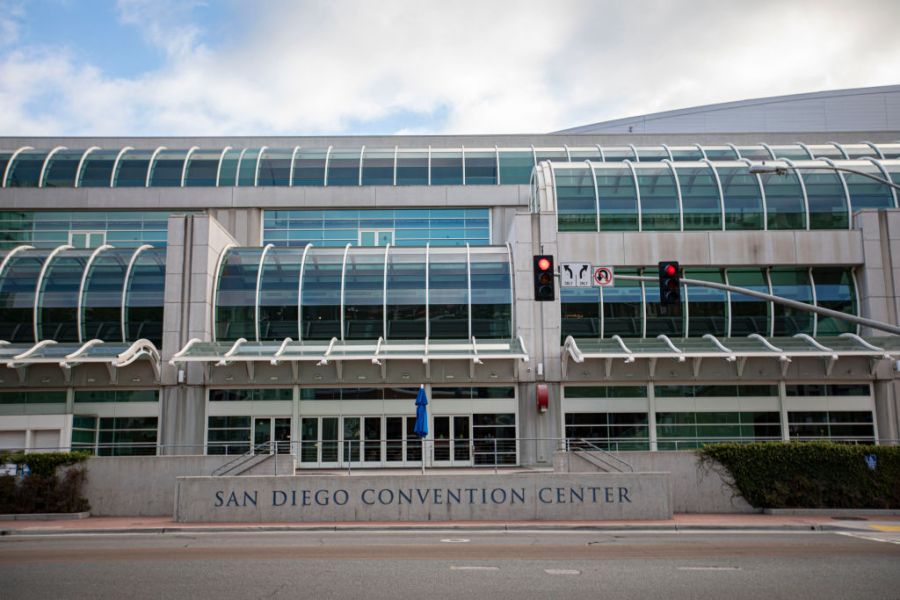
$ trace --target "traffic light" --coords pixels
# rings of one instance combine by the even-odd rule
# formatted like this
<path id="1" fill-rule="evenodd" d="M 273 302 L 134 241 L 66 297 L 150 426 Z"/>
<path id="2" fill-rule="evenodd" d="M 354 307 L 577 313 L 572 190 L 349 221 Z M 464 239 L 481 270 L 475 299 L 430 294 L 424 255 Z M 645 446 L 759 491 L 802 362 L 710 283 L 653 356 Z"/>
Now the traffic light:
<path id="1" fill-rule="evenodd" d="M 555 301 L 554 263 L 553 257 L 548 255 L 539 255 L 534 257 L 534 283 L 535 301 Z"/>
<path id="2" fill-rule="evenodd" d="M 658 263 L 659 273 L 659 279 L 660 305 L 665 306 L 680 306 L 681 302 L 680 291 L 680 267 L 678 261 L 664 261 Z"/>

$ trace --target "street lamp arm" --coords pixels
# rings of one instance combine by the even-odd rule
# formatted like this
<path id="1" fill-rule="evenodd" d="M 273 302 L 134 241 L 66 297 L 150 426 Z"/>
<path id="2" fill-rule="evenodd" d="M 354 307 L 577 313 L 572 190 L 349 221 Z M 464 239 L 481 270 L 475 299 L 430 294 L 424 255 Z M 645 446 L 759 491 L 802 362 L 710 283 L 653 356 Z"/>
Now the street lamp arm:
<path id="1" fill-rule="evenodd" d="M 848 314 L 843 312 L 801 302 L 795 300 L 742 287 L 732 285 L 681 277 L 682 284 L 721 290 L 753 297 L 804 311 L 818 314 L 822 316 L 834 318 L 900 336 L 900 327 L 884 322 Z M 657 277 L 621 275 L 616 274 L 616 279 L 631 281 L 641 281 L 650 283 L 659 281 Z"/>
<path id="2" fill-rule="evenodd" d="M 878 182 L 896 190 L 900 190 L 900 185 L 885 178 L 853 168 L 840 166 L 827 166 L 821 165 L 800 167 L 784 163 L 770 164 L 764 162 L 751 164 L 748 171 L 752 174 L 772 174 L 785 175 L 788 170 L 800 171 L 813 170 L 819 170 L 852 173 Z"/>

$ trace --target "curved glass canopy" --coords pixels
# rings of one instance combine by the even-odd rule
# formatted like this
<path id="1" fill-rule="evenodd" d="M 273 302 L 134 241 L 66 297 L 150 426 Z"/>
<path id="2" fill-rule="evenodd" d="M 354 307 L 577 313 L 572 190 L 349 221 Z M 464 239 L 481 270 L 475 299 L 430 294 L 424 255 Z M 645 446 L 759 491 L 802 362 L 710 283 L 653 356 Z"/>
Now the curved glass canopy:
<path id="1" fill-rule="evenodd" d="M 900 144 L 830 144 L 810 145 L 797 143 L 784 145 L 718 146 L 614 146 L 450 148 L 429 147 L 419 148 L 336 147 L 188 148 L 145 147 L 141 148 L 25 148 L 0 150 L 0 187 L 198 187 L 428 185 L 528 185 L 533 167 L 540 161 L 564 162 L 620 163 L 626 160 L 634 163 L 752 161 L 783 159 L 801 161 L 815 159 L 880 161 L 900 158 Z M 882 192 L 860 189 L 857 193 L 875 196 L 865 206 L 881 206 L 884 200 Z"/>
<path id="2" fill-rule="evenodd" d="M 551 211 L 555 202 L 559 231 L 742 230 L 843 229 L 850 227 L 850 215 L 860 208 L 889 208 L 897 206 L 897 194 L 889 186 L 860 174 L 830 171 L 833 167 L 856 170 L 887 181 L 900 180 L 900 159 L 879 160 L 868 157 L 861 160 L 784 160 L 791 168 L 784 174 L 753 174 L 748 171 L 752 162 L 727 160 L 694 162 L 620 163 L 551 163 L 553 197 L 543 191 L 533 191 L 532 206 Z M 546 177 L 541 171 L 535 170 L 539 179 Z M 542 190 L 545 186 L 535 185 L 532 190 Z"/>
<path id="3" fill-rule="evenodd" d="M 107 246 L 91 249 L 74 249 L 69 246 L 62 246 L 55 249 L 35 249 L 28 246 L 20 246 L 0 255 L 0 340 L 12 343 L 35 343 L 50 340 L 61 343 L 81 343 L 94 339 L 110 342 L 125 342 L 146 338 L 157 346 L 161 345 L 165 264 L 165 249 L 156 249 L 145 245 L 138 248 L 117 249 Z"/>
<path id="4" fill-rule="evenodd" d="M 614 288 L 561 288 L 562 337 L 587 338 L 654 338 L 661 334 L 671 337 L 741 337 L 755 334 L 767 337 L 803 334 L 825 336 L 856 332 L 856 327 L 848 322 L 794 309 L 741 294 L 693 285 L 682 284 L 682 312 L 675 316 L 667 316 L 659 310 L 658 287 L 653 283 L 617 279 Z M 855 315 L 859 312 L 853 271 L 843 267 L 815 268 L 782 267 L 718 269 L 686 266 L 683 273 L 685 278 L 737 286 Z M 643 269 L 616 269 L 616 274 L 656 277 L 658 272 L 656 266 Z"/>
<path id="5" fill-rule="evenodd" d="M 512 320 L 512 268 L 508 246 L 448 247 L 314 247 L 311 243 L 304 248 L 262 247 L 232 247 L 223 254 L 218 273 L 215 300 L 215 332 L 217 341 L 252 340 L 364 340 L 480 339 L 510 339 L 514 331 Z"/>

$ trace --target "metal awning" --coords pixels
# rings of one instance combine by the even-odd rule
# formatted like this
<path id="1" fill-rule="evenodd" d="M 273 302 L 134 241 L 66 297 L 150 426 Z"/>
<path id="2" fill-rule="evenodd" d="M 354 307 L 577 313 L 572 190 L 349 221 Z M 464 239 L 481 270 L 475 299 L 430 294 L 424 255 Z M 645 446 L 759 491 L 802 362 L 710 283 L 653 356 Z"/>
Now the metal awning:
<path id="1" fill-rule="evenodd" d="M 692 361 L 694 376 L 698 376 L 702 361 L 706 359 L 719 359 L 735 363 L 738 377 L 742 376 L 746 361 L 751 358 L 768 358 L 781 362 L 783 376 L 793 358 L 822 358 L 826 365 L 826 375 L 830 375 L 839 358 L 858 356 L 870 358 L 872 373 L 880 360 L 900 357 L 900 336 L 893 336 L 864 339 L 852 333 L 846 333 L 838 336 L 814 338 L 806 334 L 797 334 L 792 337 L 780 337 L 766 338 L 758 334 L 737 338 L 718 338 L 710 334 L 697 338 L 672 339 L 664 335 L 651 338 L 623 339 L 617 335 L 602 339 L 576 339 L 570 336 L 566 338 L 563 347 L 562 365 L 563 375 L 567 374 L 568 360 L 581 363 L 589 359 L 605 360 L 606 374 L 609 378 L 613 362 L 618 359 L 630 363 L 640 359 L 649 361 L 651 378 L 655 375 L 656 364 L 661 359 L 670 359 L 679 362 Z"/>
<path id="2" fill-rule="evenodd" d="M 196 338 L 190 340 L 169 362 L 173 366 L 189 363 L 203 363 L 218 366 L 225 366 L 235 363 L 246 363 L 250 370 L 255 363 L 267 362 L 273 365 L 284 363 L 314 362 L 319 367 L 334 362 L 340 371 L 342 363 L 350 361 L 369 361 L 384 368 L 387 361 L 398 360 L 420 360 L 427 366 L 431 361 L 450 360 L 460 360 L 471 361 L 472 368 L 486 360 L 511 360 L 527 362 L 529 358 L 523 339 L 519 337 L 514 339 L 480 341 L 475 338 L 452 340 L 405 340 L 387 341 L 379 337 L 377 341 L 355 341 L 338 339 L 293 341 L 290 337 L 280 341 L 251 342 L 241 338 L 234 342 L 204 342 Z"/>
<path id="3" fill-rule="evenodd" d="M 97 339 L 93 339 L 83 344 L 75 343 L 61 343 L 51 340 L 46 340 L 33 344 L 13 344 L 0 340 L 0 365 L 13 369 L 20 370 L 20 378 L 24 378 L 24 369 L 30 366 L 41 364 L 55 364 L 64 370 L 68 381 L 73 367 L 83 364 L 105 364 L 109 370 L 111 380 L 115 380 L 116 369 L 127 366 L 139 360 L 148 360 L 152 366 L 157 382 L 160 376 L 160 354 L 154 344 L 145 338 L 132 343 L 108 342 Z"/>

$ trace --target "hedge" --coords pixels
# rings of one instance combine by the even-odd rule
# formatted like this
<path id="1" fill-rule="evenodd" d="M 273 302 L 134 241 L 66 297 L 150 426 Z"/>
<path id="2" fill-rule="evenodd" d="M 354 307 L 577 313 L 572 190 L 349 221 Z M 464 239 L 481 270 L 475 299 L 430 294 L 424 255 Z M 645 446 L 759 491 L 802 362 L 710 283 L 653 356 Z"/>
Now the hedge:
<path id="1" fill-rule="evenodd" d="M 89 509 L 89 503 L 82 495 L 82 486 L 86 478 L 84 467 L 76 466 L 85 461 L 89 454 L 82 452 L 58 452 L 56 453 L 41 453 L 0 455 L 0 463 L 12 463 L 18 466 L 27 466 L 31 473 L 22 479 L 9 475 L 0 475 L 0 513 L 13 514 L 82 512 Z M 61 467 L 69 467 L 61 471 Z"/>
<path id="2" fill-rule="evenodd" d="M 900 447 L 840 444 L 831 442 L 792 442 L 786 443 L 766 442 L 745 444 L 726 443 L 709 445 L 697 450 L 703 464 L 714 469 L 726 469 L 731 488 L 756 508 L 842 508 L 893 509 L 900 508 Z M 866 461 L 866 455 L 876 455 L 876 468 L 871 470 Z"/>

